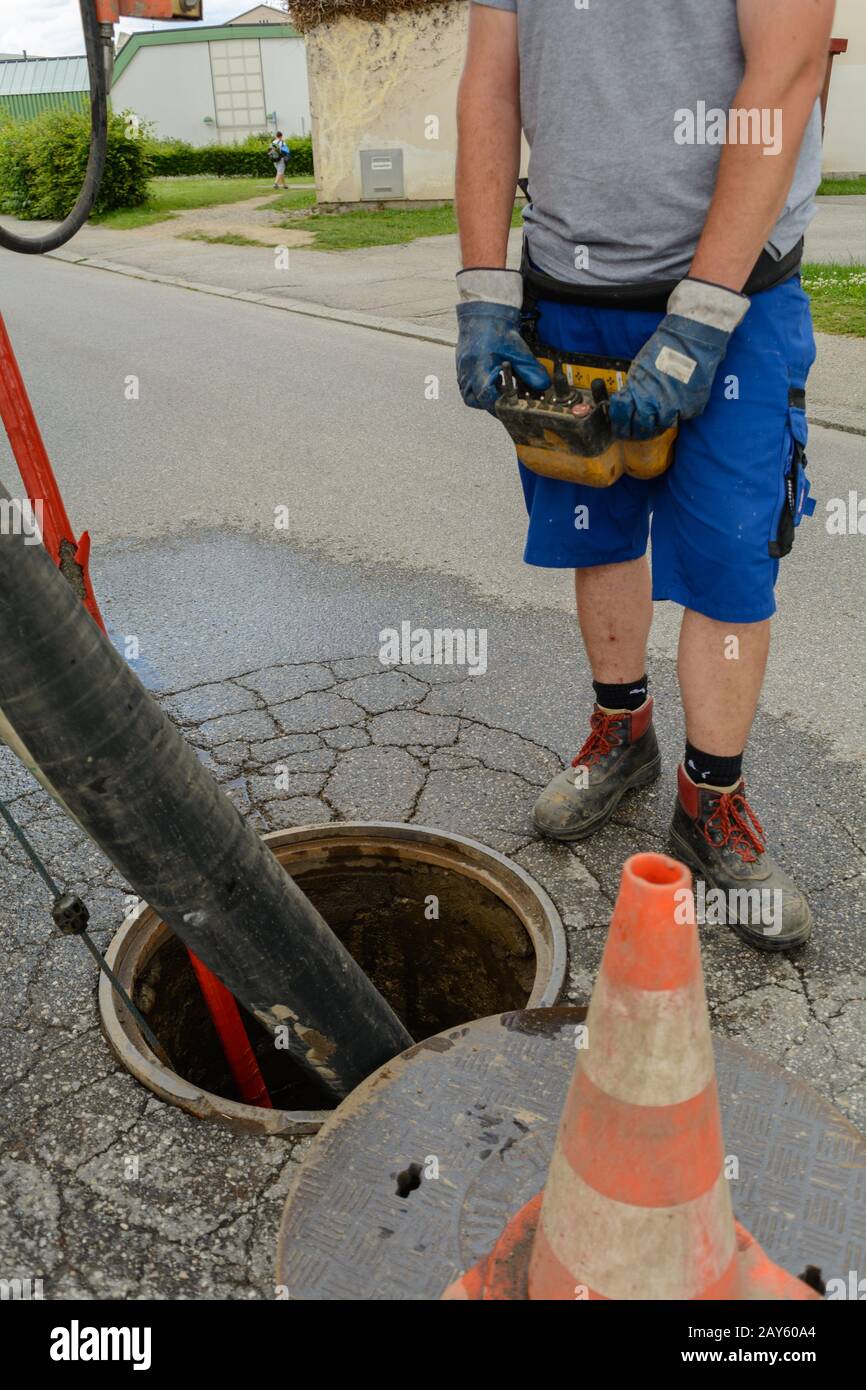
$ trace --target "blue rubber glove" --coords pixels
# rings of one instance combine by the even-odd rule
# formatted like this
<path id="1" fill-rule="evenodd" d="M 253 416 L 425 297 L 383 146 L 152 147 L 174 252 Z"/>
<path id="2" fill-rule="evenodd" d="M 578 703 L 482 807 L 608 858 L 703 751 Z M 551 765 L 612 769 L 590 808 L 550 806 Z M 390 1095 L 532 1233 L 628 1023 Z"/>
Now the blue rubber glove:
<path id="1" fill-rule="evenodd" d="M 730 337 L 747 313 L 751 301 L 743 294 L 701 280 L 684 278 L 670 296 L 667 315 L 635 358 L 623 388 L 611 397 L 608 411 L 615 438 L 645 440 L 657 436 L 676 423 L 678 418 L 686 420 L 698 416 L 708 404 L 715 375 L 726 353 Z"/>
<path id="2" fill-rule="evenodd" d="M 457 309 L 459 333 L 456 356 L 458 382 L 462 398 L 467 406 L 495 413 L 495 404 L 500 392 L 501 366 L 510 363 L 518 379 L 533 390 L 546 390 L 552 383 L 549 374 L 535 357 L 520 333 L 520 320 L 523 296 L 522 277 L 518 271 L 482 268 L 462 270 L 457 277 L 460 299 Z"/>

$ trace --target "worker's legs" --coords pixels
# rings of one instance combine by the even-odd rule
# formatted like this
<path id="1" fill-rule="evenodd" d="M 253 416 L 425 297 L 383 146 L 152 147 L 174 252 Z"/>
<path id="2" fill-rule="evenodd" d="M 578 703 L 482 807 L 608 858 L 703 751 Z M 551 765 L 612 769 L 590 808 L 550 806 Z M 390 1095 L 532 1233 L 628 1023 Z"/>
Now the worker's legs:
<path id="1" fill-rule="evenodd" d="M 768 854 L 762 825 L 746 799 L 742 771 L 743 757 L 758 703 L 770 642 L 770 619 L 744 625 L 718 621 L 686 609 L 680 633 L 678 671 L 686 725 L 685 761 L 678 769 L 678 795 L 669 832 L 673 853 L 693 869 L 711 907 L 703 919 L 710 925 L 730 925 L 746 942 L 764 949 L 777 950 L 799 945 L 809 939 L 812 919 L 807 901 L 792 879 Z"/>
<path id="2" fill-rule="evenodd" d="M 575 570 L 575 578 L 578 618 L 585 648 L 594 679 L 599 682 L 617 684 L 635 681 L 646 673 L 646 644 L 652 620 L 652 605 L 650 571 L 645 555 L 632 561 Z"/>
<path id="3" fill-rule="evenodd" d="M 687 741 L 696 747 L 720 758 L 741 756 L 745 748 L 761 690 L 770 642 L 770 619 L 746 625 L 720 622 L 686 609 L 681 626 L 678 655 L 678 673 L 685 718 Z"/>
<path id="4" fill-rule="evenodd" d="M 646 689 L 646 646 L 652 615 L 650 575 L 646 556 L 653 488 L 639 480 L 625 475 L 607 489 L 574 484 L 536 474 L 521 466 L 521 478 L 530 521 L 524 558 L 529 564 L 574 568 L 579 623 L 593 678 L 597 699 L 589 733 L 573 763 L 549 784 L 533 809 L 536 823 L 545 834 L 561 840 L 579 840 L 599 829 L 609 818 L 625 791 L 653 780 L 660 771 L 659 751 L 652 725 L 652 703 Z M 658 314 L 581 309 L 544 303 L 539 324 L 540 339 L 570 353 L 624 358 L 635 353 L 657 325 Z"/>
<path id="5" fill-rule="evenodd" d="M 750 943 L 771 950 L 802 944 L 811 932 L 811 914 L 803 894 L 768 851 L 761 821 L 746 799 L 742 764 L 765 670 L 780 559 L 788 553 L 807 503 L 805 384 L 815 351 L 808 301 L 795 279 L 755 297 L 743 324 L 733 336 L 708 406 L 700 416 L 681 425 L 675 463 L 656 498 L 652 525 L 654 598 L 676 601 L 685 609 L 679 649 L 679 673 L 686 723 L 686 750 L 678 775 L 678 794 L 670 830 L 671 848 L 723 902 L 719 923 L 726 922 Z"/>
<path id="6" fill-rule="evenodd" d="M 536 825 L 551 837 L 574 841 L 602 827 L 626 792 L 653 779 L 659 768 L 644 654 L 650 619 L 645 560 L 647 521 L 652 511 L 652 599 L 676 602 L 684 611 L 678 661 L 687 737 L 670 837 L 674 853 L 729 902 L 723 919 L 752 944 L 776 950 L 808 939 L 812 914 L 795 884 L 767 852 L 760 823 L 745 798 L 741 766 L 764 675 L 779 560 L 786 554 L 807 505 L 805 383 L 815 351 L 808 302 L 796 278 L 754 298 L 747 317 L 734 335 L 705 412 L 680 425 L 673 467 L 652 485 L 625 476 L 607 489 L 590 489 L 521 473 L 530 520 L 525 557 L 530 563 L 577 568 L 578 613 L 597 695 L 590 733 L 572 764 L 546 787 L 535 808 Z M 544 302 L 541 307 L 539 337 L 564 351 L 633 358 L 655 327 L 652 314 L 577 308 Z M 774 900 L 768 921 L 764 914 L 764 896 Z M 761 901 L 755 922 L 754 892 Z"/>
<path id="7" fill-rule="evenodd" d="M 576 569 L 575 576 L 578 618 L 597 698 L 589 733 L 571 767 L 553 779 L 536 803 L 533 816 L 538 827 L 551 837 L 569 841 L 583 838 L 600 828 L 611 816 L 625 791 L 656 779 L 660 768 L 659 750 L 652 724 L 652 701 L 647 695 L 646 646 L 653 613 L 649 567 L 645 555 L 624 562 Z"/>
<path id="8" fill-rule="evenodd" d="M 723 623 L 688 609 L 683 613 L 678 652 L 678 673 L 685 717 L 686 735 L 690 743 L 722 758 L 740 755 L 745 748 L 763 682 L 770 640 L 770 620 L 745 624 Z M 638 680 L 647 670 L 646 647 L 652 619 L 651 577 L 646 557 L 616 565 L 600 566 L 575 571 L 577 610 L 583 643 L 595 682 L 620 685 Z"/>
<path id="9" fill-rule="evenodd" d="M 746 624 L 721 623 L 687 608 L 682 617 L 678 654 L 678 673 L 688 743 L 721 759 L 737 758 L 744 752 L 762 686 L 770 642 L 770 620 Z M 594 683 L 608 685 L 636 683 L 647 669 L 646 648 L 653 610 L 649 568 L 645 556 L 637 560 L 616 565 L 594 567 L 575 571 L 578 620 Z"/>

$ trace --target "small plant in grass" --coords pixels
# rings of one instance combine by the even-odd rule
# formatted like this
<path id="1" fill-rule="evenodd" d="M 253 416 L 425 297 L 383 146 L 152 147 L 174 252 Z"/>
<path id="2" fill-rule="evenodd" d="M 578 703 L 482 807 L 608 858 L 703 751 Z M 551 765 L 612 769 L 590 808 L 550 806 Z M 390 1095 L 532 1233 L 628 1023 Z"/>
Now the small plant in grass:
<path id="1" fill-rule="evenodd" d="M 811 300 L 812 316 L 816 329 L 828 333 L 866 337 L 866 264 L 805 263 L 802 268 L 802 283 Z"/>
<path id="2" fill-rule="evenodd" d="M 287 191 L 278 195 L 262 204 L 262 210 L 274 212 L 292 212 L 315 207 L 316 200 L 315 191 L 301 188 Z"/>

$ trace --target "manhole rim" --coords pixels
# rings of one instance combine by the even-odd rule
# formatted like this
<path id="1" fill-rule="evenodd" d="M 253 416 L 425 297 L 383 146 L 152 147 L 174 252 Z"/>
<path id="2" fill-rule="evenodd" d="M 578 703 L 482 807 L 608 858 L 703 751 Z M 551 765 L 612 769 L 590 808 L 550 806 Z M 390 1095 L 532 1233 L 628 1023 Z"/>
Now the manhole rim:
<path id="1" fill-rule="evenodd" d="M 564 985 L 567 966 L 567 942 L 561 916 L 544 888 L 521 866 L 488 845 L 455 832 L 397 822 L 338 821 L 266 832 L 260 837 L 274 851 L 354 838 L 397 842 L 407 848 L 407 858 L 453 868 L 482 883 L 516 913 L 532 942 L 536 961 L 535 979 L 525 1009 L 555 1006 Z M 199 1118 L 217 1121 L 247 1132 L 298 1137 L 317 1133 L 334 1111 L 263 1109 L 226 1098 L 190 1083 L 163 1063 L 151 1049 L 134 1020 L 129 1017 L 106 976 L 101 972 L 98 987 L 98 1007 L 101 1029 L 110 1049 L 125 1070 L 159 1098 Z M 130 994 L 136 979 L 169 932 L 148 903 L 142 902 L 123 920 L 105 952 L 106 962 Z M 496 866 L 497 876 L 483 873 L 485 864 Z"/>

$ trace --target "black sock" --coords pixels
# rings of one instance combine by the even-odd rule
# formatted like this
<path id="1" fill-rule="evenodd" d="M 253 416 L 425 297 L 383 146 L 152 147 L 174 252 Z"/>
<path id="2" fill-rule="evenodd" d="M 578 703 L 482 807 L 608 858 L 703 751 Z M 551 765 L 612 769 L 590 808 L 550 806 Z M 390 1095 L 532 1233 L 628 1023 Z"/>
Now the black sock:
<path id="1" fill-rule="evenodd" d="M 635 711 L 646 702 L 648 691 L 648 677 L 645 673 L 639 680 L 618 684 L 605 684 L 594 680 L 593 685 L 597 703 L 604 708 L 612 710 L 624 710 Z"/>
<path id="2" fill-rule="evenodd" d="M 724 757 L 703 752 L 687 741 L 684 762 L 686 772 L 690 779 L 699 785 L 709 785 L 717 787 L 729 787 L 739 782 L 742 769 L 743 755 Z"/>

